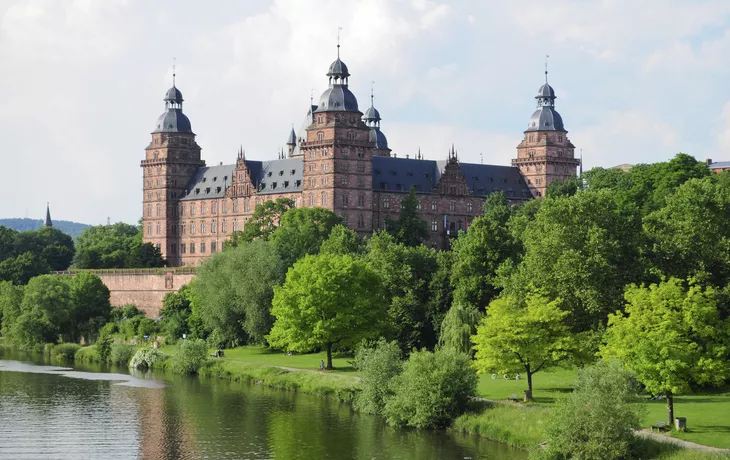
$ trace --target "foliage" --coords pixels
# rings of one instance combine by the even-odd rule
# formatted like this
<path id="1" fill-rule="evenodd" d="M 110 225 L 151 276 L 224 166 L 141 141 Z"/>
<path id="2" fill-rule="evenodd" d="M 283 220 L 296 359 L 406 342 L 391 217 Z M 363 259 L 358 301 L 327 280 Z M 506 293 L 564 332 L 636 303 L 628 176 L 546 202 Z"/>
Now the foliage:
<path id="1" fill-rule="evenodd" d="M 320 347 L 327 349 L 327 368 L 332 369 L 331 352 L 333 345 L 347 346 L 379 333 L 384 319 L 385 303 L 380 277 L 367 264 L 348 255 L 307 255 L 296 263 L 288 272 L 284 284 L 275 288 L 272 313 L 276 319 L 268 339 L 272 346 L 294 351 L 307 351 Z"/>
<path id="2" fill-rule="evenodd" d="M 564 321 L 568 313 L 560 310 L 560 299 L 552 301 L 542 294 L 532 293 L 523 302 L 512 296 L 504 295 L 494 300 L 489 306 L 486 316 L 478 327 L 473 340 L 476 352 L 474 364 L 480 374 L 485 372 L 500 374 L 525 371 L 527 377 L 528 389 L 532 392 L 532 375 L 540 371 L 556 365 L 569 357 L 572 349 L 572 336 Z"/>
<path id="3" fill-rule="evenodd" d="M 0 335 L 7 336 L 11 325 L 14 324 L 17 319 L 21 314 L 21 305 L 24 294 L 24 287 L 14 285 L 8 281 L 0 281 L 0 318 L 2 321 L 2 328 L 0 328 Z"/>
<path id="4" fill-rule="evenodd" d="M 198 339 L 182 340 L 178 346 L 177 352 L 171 361 L 171 368 L 176 372 L 184 374 L 196 374 L 201 367 L 208 361 L 208 347 L 205 341 Z"/>
<path id="5" fill-rule="evenodd" d="M 18 285 L 24 285 L 32 278 L 39 275 L 48 273 L 53 270 L 65 270 L 69 265 L 74 253 L 74 244 L 72 238 L 56 229 L 44 227 L 33 231 L 20 232 L 4 227 L 0 227 L 0 281 L 10 281 Z"/>
<path id="6" fill-rule="evenodd" d="M 325 254 L 331 254 L 342 255 L 346 254 L 355 255 L 359 254 L 363 251 L 363 247 L 357 233 L 342 225 L 339 224 L 333 227 L 328 237 L 322 243 L 320 249 L 320 253 Z"/>
<path id="7" fill-rule="evenodd" d="M 552 413 L 551 409 L 539 407 L 531 407 L 527 408 L 509 404 L 491 403 L 482 403 L 478 405 L 474 402 L 475 409 L 459 416 L 452 423 L 451 430 L 460 433 L 478 436 L 502 443 L 529 449 L 534 449 L 545 440 L 545 426 Z"/>
<path id="8" fill-rule="evenodd" d="M 151 347 L 145 347 L 137 350 L 129 363 L 129 367 L 133 369 L 138 369 L 143 370 L 153 368 L 158 359 L 160 359 L 161 355 L 157 350 Z"/>
<path id="9" fill-rule="evenodd" d="M 426 316 L 431 322 L 430 328 L 436 337 L 440 337 L 440 329 L 442 325 L 444 317 L 453 304 L 453 290 L 450 282 L 451 278 L 452 268 L 455 257 L 453 251 L 438 251 L 436 254 L 436 269 L 432 272 L 428 287 L 428 298 L 426 301 Z"/>
<path id="10" fill-rule="evenodd" d="M 141 228 L 136 226 L 123 223 L 117 223 L 112 225 L 93 226 L 86 228 L 77 240 L 77 247 L 73 262 L 74 268 L 91 269 L 134 268 L 147 268 L 162 267 L 166 265 L 166 261 L 162 258 L 160 250 L 151 243 L 142 243 L 142 237 Z"/>
<path id="11" fill-rule="evenodd" d="M 251 217 L 246 223 L 243 232 L 234 232 L 231 239 L 226 244 L 227 249 L 236 247 L 242 243 L 251 242 L 257 239 L 268 240 L 277 227 L 283 214 L 289 210 L 295 207 L 295 202 L 288 198 L 278 198 L 276 201 L 268 200 L 263 203 L 256 206 Z"/>
<path id="12" fill-rule="evenodd" d="M 667 396 L 669 423 L 673 423 L 673 396 L 690 391 L 692 383 L 703 385 L 722 385 L 729 374 L 728 357 L 729 322 L 721 318 L 717 307 L 716 292 L 712 287 L 704 288 L 690 282 L 687 288 L 681 280 L 673 278 L 645 287 L 633 285 L 628 288 L 625 295 L 627 304 L 624 312 L 617 312 L 609 316 L 609 325 L 605 337 L 606 342 L 601 352 L 604 357 L 617 359 L 635 374 L 638 380 L 654 395 L 663 394 Z"/>
<path id="13" fill-rule="evenodd" d="M 400 200 L 400 212 L 398 220 L 387 220 L 385 225 L 386 231 L 392 235 L 396 242 L 411 247 L 420 245 L 429 240 L 428 223 L 421 218 L 418 206 L 419 202 L 415 188 L 411 187 L 408 194 Z"/>
<path id="14" fill-rule="evenodd" d="M 135 348 L 133 345 L 129 345 L 122 343 L 112 343 L 109 356 L 109 362 L 113 364 L 123 365 L 125 366 L 129 364 L 131 359 L 135 354 Z"/>
<path id="15" fill-rule="evenodd" d="M 388 304 L 388 324 L 387 336 L 396 339 L 404 351 L 422 347 L 433 348 L 437 341 L 433 318 L 428 314 L 437 313 L 424 307 L 429 303 L 431 277 L 437 268 L 436 250 L 424 246 L 410 247 L 396 242 L 392 236 L 385 232 L 377 232 L 367 242 L 367 251 L 365 259 L 380 276 Z"/>
<path id="16" fill-rule="evenodd" d="M 95 345 L 98 358 L 101 362 L 106 362 L 110 357 L 112 349 L 113 341 L 113 337 L 102 328 Z"/>
<path id="17" fill-rule="evenodd" d="M 163 298 L 163 307 L 160 313 L 160 329 L 167 340 L 171 342 L 182 338 L 183 334 L 189 334 L 190 328 L 188 324 L 192 311 L 192 306 L 193 292 L 190 285 L 185 285 L 175 292 L 167 292 Z"/>
<path id="18" fill-rule="evenodd" d="M 98 276 L 85 272 L 81 272 L 68 279 L 70 288 L 71 302 L 68 324 L 63 329 L 62 334 L 66 341 L 78 342 L 83 335 L 90 342 L 96 338 L 97 332 L 109 319 L 111 315 L 110 292 Z"/>
<path id="19" fill-rule="evenodd" d="M 383 413 L 389 423 L 395 425 L 405 425 L 419 428 L 448 426 L 453 419 L 465 411 L 471 397 L 475 395 L 477 378 L 471 367 L 468 356 L 448 348 L 438 350 L 433 353 L 424 350 L 413 352 L 404 364 L 402 373 L 394 378 L 392 386 L 393 396 L 387 399 Z"/>
<path id="20" fill-rule="evenodd" d="M 573 392 L 558 402 L 546 427 L 547 448 L 536 456 L 542 459 L 563 459 L 588 460 L 599 459 L 614 460 L 636 458 L 633 454 L 637 446 L 633 430 L 639 429 L 643 406 L 636 404 L 637 384 L 630 374 L 624 370 L 618 362 L 601 362 L 580 371 Z"/>
<path id="21" fill-rule="evenodd" d="M 611 192 L 604 190 L 593 192 L 583 192 L 570 197 L 544 199 L 533 221 L 527 223 L 522 238 L 525 249 L 524 258 L 509 279 L 507 291 L 511 296 L 524 297 L 527 287 L 531 286 L 543 292 L 551 299 L 563 298 L 562 308 L 571 313 L 567 319 L 575 332 L 591 329 L 604 322 L 607 314 L 621 308 L 624 285 L 642 279 L 644 265 L 641 255 L 643 237 L 640 218 L 631 206 L 619 206 Z"/>
<path id="22" fill-rule="evenodd" d="M 76 353 L 81 347 L 79 344 L 73 343 L 62 343 L 54 346 L 50 353 L 53 358 L 60 359 L 68 361 L 73 361 Z"/>
<path id="23" fill-rule="evenodd" d="M 192 293 L 195 300 L 193 304 L 192 315 L 199 318 L 208 332 L 218 331 L 216 335 L 221 336 L 223 345 L 234 345 L 244 343 L 263 343 L 273 323 L 273 319 L 270 312 L 275 287 L 282 283 L 285 275 L 284 266 L 272 244 L 263 240 L 256 240 L 214 255 L 201 266 L 192 287 Z"/>
<path id="24" fill-rule="evenodd" d="M 36 256 L 30 252 L 26 252 L 15 257 L 5 259 L 0 264 L 0 280 L 9 281 L 17 285 L 25 285 L 34 277 L 44 274 L 48 274 L 51 270 L 50 265 L 44 260 Z"/>
<path id="25" fill-rule="evenodd" d="M 453 244 L 454 261 L 451 277 L 455 301 L 460 304 L 473 306 L 482 310 L 501 290 L 497 277 L 497 268 L 508 259 L 516 257 L 520 247 L 510 233 L 507 224 L 512 212 L 508 200 L 504 194 L 500 192 L 490 194 L 484 205 L 484 215 L 473 220 L 468 232 L 460 234 Z"/>
<path id="26" fill-rule="evenodd" d="M 281 216 L 279 227 L 271 234 L 271 241 L 278 252 L 283 262 L 285 267 L 290 267 L 298 260 L 308 254 L 317 254 L 324 240 L 328 238 L 333 228 L 343 223 L 342 218 L 330 210 L 316 207 L 317 208 L 298 208 L 290 209 Z"/>
<path id="27" fill-rule="evenodd" d="M 370 345 L 364 344 L 358 350 L 355 356 L 356 366 L 361 375 L 362 389 L 355 399 L 355 407 L 366 413 L 380 415 L 388 398 L 392 396 L 392 381 L 401 372 L 403 363 L 400 348 L 396 342 L 388 342 L 381 337 L 377 342 Z"/>
<path id="28" fill-rule="evenodd" d="M 439 341 L 439 347 L 449 347 L 457 351 L 471 356 L 472 352 L 472 347 L 471 338 L 477 333 L 477 326 L 482 318 L 482 314 L 474 306 L 464 306 L 460 304 L 454 304 L 449 310 L 445 316 L 440 330 Z"/>
<path id="29" fill-rule="evenodd" d="M 674 194 L 666 198 L 666 206 L 646 216 L 644 221 L 646 230 L 652 244 L 652 261 L 662 274 L 686 279 L 690 277 L 719 286 L 727 285 L 730 281 L 730 191 L 730 175 L 723 174 L 702 179 L 691 179 L 679 187 Z"/>
<path id="30" fill-rule="evenodd" d="M 577 177 L 570 177 L 563 180 L 551 182 L 548 186 L 545 196 L 554 198 L 557 197 L 567 197 L 575 195 L 578 191 L 583 189 L 582 179 Z"/>

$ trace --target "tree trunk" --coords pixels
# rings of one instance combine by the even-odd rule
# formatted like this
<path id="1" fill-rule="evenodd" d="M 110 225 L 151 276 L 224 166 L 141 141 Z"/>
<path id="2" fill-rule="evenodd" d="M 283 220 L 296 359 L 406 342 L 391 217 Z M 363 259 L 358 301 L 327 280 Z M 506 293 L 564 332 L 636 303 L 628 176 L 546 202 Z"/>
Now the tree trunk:
<path id="1" fill-rule="evenodd" d="M 667 399 L 668 419 L 669 426 L 672 427 L 674 423 L 674 418 L 673 397 L 671 393 L 671 392 L 667 392 Z"/>
<path id="2" fill-rule="evenodd" d="M 533 388 L 532 383 L 532 378 L 533 372 L 532 374 L 530 366 L 528 363 L 526 366 L 527 379 L 528 383 L 528 389 L 531 393 Z"/>
<path id="3" fill-rule="evenodd" d="M 332 359 L 332 343 L 328 343 L 326 346 L 327 354 L 327 364 L 326 368 L 329 370 L 333 370 Z"/>

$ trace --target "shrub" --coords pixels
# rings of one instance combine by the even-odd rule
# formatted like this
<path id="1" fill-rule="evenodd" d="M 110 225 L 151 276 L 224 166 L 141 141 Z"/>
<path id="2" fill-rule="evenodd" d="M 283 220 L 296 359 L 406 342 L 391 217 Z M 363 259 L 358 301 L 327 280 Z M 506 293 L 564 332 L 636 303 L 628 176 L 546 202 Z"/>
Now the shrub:
<path id="1" fill-rule="evenodd" d="M 149 368 L 153 368 L 155 363 L 160 357 L 160 353 L 156 349 L 149 347 L 138 349 L 134 355 L 129 363 L 129 368 L 144 370 Z"/>
<path id="2" fill-rule="evenodd" d="M 370 414 L 381 414 L 387 400 L 392 394 L 391 388 L 394 377 L 400 373 L 403 365 L 400 347 L 395 341 L 389 343 L 382 338 L 371 346 L 362 346 L 355 355 L 356 366 L 361 373 L 361 380 L 362 390 L 355 399 L 355 408 Z"/>
<path id="3" fill-rule="evenodd" d="M 96 350 L 99 361 L 106 362 L 109 358 L 111 353 L 112 345 L 113 341 L 111 336 L 106 333 L 103 328 L 101 333 L 100 333 L 96 343 Z"/>
<path id="4" fill-rule="evenodd" d="M 79 344 L 71 343 L 63 343 L 59 344 L 52 348 L 51 355 L 53 358 L 65 360 L 69 361 L 73 361 L 76 353 L 81 347 Z"/>
<path id="5" fill-rule="evenodd" d="M 86 347 L 82 347 L 76 352 L 74 357 L 74 361 L 78 363 L 89 363 L 100 362 L 101 360 L 99 357 L 97 347 L 95 346 L 90 346 Z"/>
<path id="6" fill-rule="evenodd" d="M 135 352 L 135 346 L 119 343 L 112 344 L 110 349 L 109 360 L 112 364 L 127 365 Z"/>
<path id="7" fill-rule="evenodd" d="M 429 427 L 444 427 L 449 425 L 453 419 L 465 411 L 471 398 L 476 392 L 477 377 L 470 365 L 469 357 L 450 348 L 444 348 L 432 353 L 424 350 L 413 352 L 403 366 L 403 372 L 394 378 L 392 387 L 394 395 L 387 400 L 383 413 L 389 423 L 395 425 L 406 425 L 420 428 Z"/>
<path id="8" fill-rule="evenodd" d="M 638 443 L 632 430 L 639 427 L 644 406 L 635 403 L 637 391 L 637 383 L 617 362 L 601 362 L 580 371 L 571 394 L 558 402 L 546 427 L 548 447 L 534 456 L 541 459 L 564 459 L 587 460 L 600 458 L 605 460 L 638 458 L 635 455 Z"/>
<path id="9" fill-rule="evenodd" d="M 205 341 L 198 339 L 184 340 L 179 343 L 177 353 L 171 361 L 171 367 L 176 372 L 186 374 L 196 374 L 201 367 L 205 364 L 208 358 L 208 347 Z"/>
<path id="10" fill-rule="evenodd" d="M 53 343 L 46 343 L 43 347 L 42 351 L 43 355 L 50 356 L 51 356 L 53 348 L 57 345 Z"/>

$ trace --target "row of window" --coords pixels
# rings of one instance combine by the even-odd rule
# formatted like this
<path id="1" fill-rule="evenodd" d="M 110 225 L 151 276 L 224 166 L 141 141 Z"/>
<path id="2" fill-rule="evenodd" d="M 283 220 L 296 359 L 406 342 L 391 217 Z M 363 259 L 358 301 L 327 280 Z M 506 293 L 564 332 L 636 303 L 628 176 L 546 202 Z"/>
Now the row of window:
<path id="1" fill-rule="evenodd" d="M 202 254 L 206 254 L 209 247 L 211 254 L 216 253 L 218 249 L 217 242 L 213 241 L 208 244 L 207 246 L 206 242 L 199 242 L 199 246 L 197 248 L 198 253 Z M 196 254 L 196 242 L 191 242 L 189 243 L 180 243 L 179 248 L 179 254 Z M 170 254 L 178 254 L 178 248 L 177 244 L 170 244 Z"/>
<path id="2" fill-rule="evenodd" d="M 390 198 L 385 196 L 382 200 L 382 207 L 386 209 L 390 209 Z M 457 201 L 451 200 L 448 208 L 451 213 L 457 210 Z M 439 206 L 437 200 L 431 200 L 431 211 L 438 211 Z M 470 213 L 473 212 L 473 203 L 470 201 L 466 201 L 466 212 Z M 417 203 L 417 209 L 421 210 L 421 202 L 420 199 Z M 398 204 L 400 200 L 394 199 L 396 207 Z M 401 208 L 403 206 L 402 201 L 400 201 Z"/>
<path id="3" fill-rule="evenodd" d="M 171 233 L 175 235 L 196 234 L 198 231 L 202 234 L 207 234 L 209 230 L 212 235 L 218 233 L 218 223 L 216 219 L 214 219 L 209 222 L 201 221 L 197 223 L 196 222 L 182 223 L 176 226 L 171 226 Z M 224 219 L 220 224 L 220 229 L 221 233 L 228 233 L 228 221 Z M 154 230 L 156 235 L 160 235 L 162 232 L 162 222 L 156 222 Z M 239 220 L 235 218 L 232 222 L 232 231 L 239 231 Z M 147 223 L 147 236 L 153 236 L 153 223 Z M 242 222 L 244 226 L 248 219 L 244 218 Z"/>

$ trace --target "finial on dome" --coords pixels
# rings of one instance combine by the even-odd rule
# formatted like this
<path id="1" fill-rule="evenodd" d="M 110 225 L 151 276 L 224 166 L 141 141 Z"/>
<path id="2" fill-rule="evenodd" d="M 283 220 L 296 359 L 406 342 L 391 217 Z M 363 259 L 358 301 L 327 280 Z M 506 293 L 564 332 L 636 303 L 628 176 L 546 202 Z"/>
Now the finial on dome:
<path id="1" fill-rule="evenodd" d="M 371 81 L 371 107 L 374 107 L 374 81 Z"/>
<path id="2" fill-rule="evenodd" d="M 173 79 L 173 87 L 177 86 L 176 85 L 176 59 L 177 58 L 173 57 L 173 75 L 172 73 Z"/>
<path id="3" fill-rule="evenodd" d="M 545 79 L 546 85 L 548 82 L 548 59 L 550 56 L 546 54 L 545 57 Z"/>
<path id="4" fill-rule="evenodd" d="M 338 26 L 337 39 L 337 57 L 339 60 L 340 42 L 340 31 L 342 30 L 342 26 Z"/>

